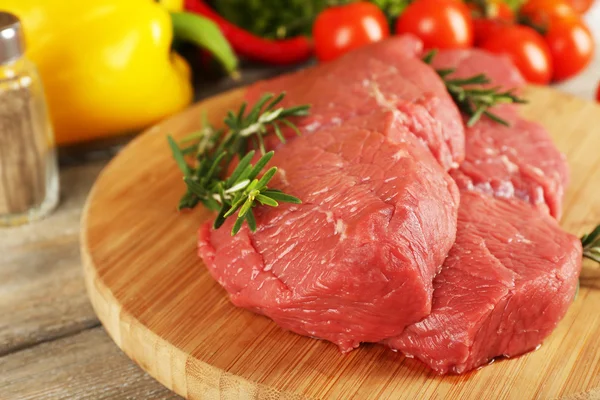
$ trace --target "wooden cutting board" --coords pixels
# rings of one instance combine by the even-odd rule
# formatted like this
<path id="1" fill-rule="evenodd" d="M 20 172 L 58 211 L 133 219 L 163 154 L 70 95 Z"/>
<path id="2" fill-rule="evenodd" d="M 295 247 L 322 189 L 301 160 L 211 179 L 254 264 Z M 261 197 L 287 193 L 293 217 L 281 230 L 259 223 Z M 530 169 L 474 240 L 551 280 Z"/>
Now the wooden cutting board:
<path id="1" fill-rule="evenodd" d="M 190 399 L 395 399 L 543 399 L 568 398 L 581 392 L 579 399 L 600 398 L 600 272 L 593 263 L 584 266 L 581 293 L 563 321 L 539 350 L 513 360 L 503 360 L 463 376 L 436 376 L 422 364 L 378 345 L 365 345 L 347 355 L 340 354 L 334 345 L 283 331 L 267 318 L 234 307 L 228 301 L 226 293 L 211 277 L 196 254 L 196 229 L 212 214 L 201 208 L 185 213 L 177 213 L 176 204 L 185 187 L 167 146 L 166 134 L 181 136 L 198 128 L 204 109 L 213 123 L 220 121 L 226 110 L 237 107 L 243 94 L 241 89 L 209 99 L 150 129 L 125 148 L 102 173 L 90 194 L 82 222 L 82 254 L 86 283 L 93 306 L 108 333 L 124 352 L 165 386 Z M 572 171 L 572 181 L 567 194 L 562 224 L 565 229 L 579 235 L 591 229 L 600 219 L 600 106 L 545 88 L 530 87 L 525 94 L 531 103 L 523 109 L 526 116 L 542 123 L 550 130 L 559 148 L 567 154 Z"/>

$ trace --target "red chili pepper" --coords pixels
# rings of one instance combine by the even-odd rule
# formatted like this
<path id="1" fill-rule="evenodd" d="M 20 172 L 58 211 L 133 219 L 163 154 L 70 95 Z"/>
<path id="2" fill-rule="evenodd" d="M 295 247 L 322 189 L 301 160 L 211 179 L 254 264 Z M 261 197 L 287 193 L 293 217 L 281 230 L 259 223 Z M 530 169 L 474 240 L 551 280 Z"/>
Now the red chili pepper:
<path id="1" fill-rule="evenodd" d="M 203 0 L 185 0 L 185 9 L 202 15 L 210 19 L 218 25 L 222 32 L 236 52 L 241 56 L 252 60 L 282 65 L 297 63 L 307 59 L 313 54 L 313 47 L 312 43 L 308 38 L 301 36 L 289 39 L 279 40 L 270 40 L 255 35 L 227 21 L 206 4 Z"/>

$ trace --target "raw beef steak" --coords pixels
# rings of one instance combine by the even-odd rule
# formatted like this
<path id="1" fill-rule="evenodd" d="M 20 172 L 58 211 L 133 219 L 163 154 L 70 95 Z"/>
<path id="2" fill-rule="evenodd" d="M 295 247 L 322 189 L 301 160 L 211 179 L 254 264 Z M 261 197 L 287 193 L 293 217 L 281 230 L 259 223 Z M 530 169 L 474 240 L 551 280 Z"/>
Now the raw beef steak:
<path id="1" fill-rule="evenodd" d="M 498 356 L 514 357 L 537 347 L 564 316 L 573 299 L 581 266 L 581 243 L 577 238 L 561 230 L 556 221 L 548 215 L 517 199 L 498 199 L 475 192 L 461 192 L 461 204 L 459 210 L 457 239 L 440 273 L 434 280 L 433 310 L 427 318 L 409 327 L 398 337 L 386 342 L 392 348 L 419 359 L 439 373 L 461 373 L 483 365 Z"/>
<path id="2" fill-rule="evenodd" d="M 508 198 L 514 197 L 530 203 L 558 219 L 561 217 L 564 192 L 569 180 L 568 164 L 564 155 L 558 151 L 545 129 L 540 125 L 516 116 L 511 116 L 511 112 L 501 112 L 501 116 L 511 123 L 509 127 L 504 126 L 485 118 L 474 126 L 466 129 L 467 145 L 466 158 L 458 170 L 452 171 L 452 175 L 461 189 L 475 190 L 499 197 Z"/>
<path id="3" fill-rule="evenodd" d="M 363 117 L 295 139 L 279 149 L 271 162 L 280 168 L 271 185 L 302 199 L 301 205 L 280 204 L 278 208 L 260 207 L 255 210 L 258 231 L 251 233 L 246 226 L 233 238 L 230 234 L 233 222 L 229 219 L 222 228 L 214 231 L 208 223 L 199 230 L 199 253 L 212 275 L 227 291 L 234 304 L 268 316 L 282 327 L 300 334 L 328 340 L 338 345 L 342 351 L 349 351 L 363 342 L 376 342 L 400 334 L 406 325 L 416 322 L 428 315 L 431 308 L 432 282 L 455 239 L 458 202 L 458 194 L 454 182 L 416 137 L 403 129 L 403 122 L 396 113 L 386 112 Z"/>
<path id="4" fill-rule="evenodd" d="M 452 175 L 461 189 L 475 190 L 499 197 L 508 198 L 516 197 L 532 204 L 559 219 L 561 215 L 564 192 L 569 180 L 568 166 L 564 155 L 557 149 L 548 133 L 541 125 L 524 119 L 518 116 L 518 105 L 504 105 L 494 108 L 494 112 L 511 124 L 507 127 L 485 118 L 470 128 L 465 128 L 466 142 L 466 158 L 457 171 L 453 171 Z M 487 53 L 481 50 L 450 50 L 440 52 L 434 60 L 434 67 L 439 68 L 457 68 L 454 76 L 461 77 L 471 76 L 482 71 L 491 78 L 493 86 L 501 86 L 507 89 L 520 87 L 525 84 L 518 71 L 507 58 Z"/>
<path id="5" fill-rule="evenodd" d="M 452 77 L 465 78 L 484 73 L 491 81 L 493 86 L 499 86 L 508 89 L 514 89 L 518 90 L 525 86 L 526 82 L 523 78 L 519 71 L 508 57 L 503 55 L 493 54 L 481 49 L 459 49 L 455 50 L 443 50 L 438 52 L 433 59 L 432 66 L 436 69 L 456 69 Z"/>
<path id="6" fill-rule="evenodd" d="M 251 105 L 266 92 L 276 93 L 287 92 L 283 104 L 288 105 L 311 104 L 311 115 L 296 122 L 305 134 L 313 132 L 324 126 L 334 125 L 358 115 L 365 115 L 383 109 L 399 111 L 402 128 L 422 139 L 432 153 L 446 169 L 457 166 L 464 158 L 464 134 L 459 111 L 447 92 L 444 84 L 435 72 L 421 60 L 422 43 L 413 37 L 405 35 L 393 38 L 353 51 L 334 61 L 252 85 L 247 92 L 246 98 Z M 287 136 L 295 134 L 289 130 Z M 277 145 L 271 142 L 272 149 Z"/>

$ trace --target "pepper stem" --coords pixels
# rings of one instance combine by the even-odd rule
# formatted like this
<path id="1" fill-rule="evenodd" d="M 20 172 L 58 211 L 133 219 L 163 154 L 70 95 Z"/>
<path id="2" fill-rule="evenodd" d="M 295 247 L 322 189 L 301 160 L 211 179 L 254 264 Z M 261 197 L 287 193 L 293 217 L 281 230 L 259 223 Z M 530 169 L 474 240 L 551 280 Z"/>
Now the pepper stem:
<path id="1" fill-rule="evenodd" d="M 238 79 L 240 75 L 238 69 L 238 60 L 234 52 L 226 39 L 221 32 L 217 24 L 206 18 L 193 13 L 183 12 L 174 12 L 170 13 L 172 21 L 174 38 L 192 43 L 210 52 L 220 63 L 233 79 Z"/>

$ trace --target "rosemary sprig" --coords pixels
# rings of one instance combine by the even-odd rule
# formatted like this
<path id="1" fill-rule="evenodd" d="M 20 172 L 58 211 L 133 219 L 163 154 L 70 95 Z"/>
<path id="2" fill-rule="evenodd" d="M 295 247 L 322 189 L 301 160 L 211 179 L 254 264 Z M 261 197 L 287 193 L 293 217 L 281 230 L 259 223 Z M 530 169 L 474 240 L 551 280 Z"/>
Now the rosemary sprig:
<path id="1" fill-rule="evenodd" d="M 583 247 L 583 257 L 585 257 L 600 263 L 600 223 L 591 233 L 583 235 L 581 238 L 581 242 Z"/>
<path id="2" fill-rule="evenodd" d="M 470 117 L 466 125 L 471 127 L 484 115 L 496 122 L 509 127 L 509 123 L 489 110 L 496 105 L 504 103 L 513 103 L 522 104 L 528 102 L 517 96 L 512 89 L 503 91 L 501 87 L 484 88 L 480 85 L 485 85 L 491 83 L 490 79 L 484 74 L 475 75 L 468 78 L 460 79 L 450 79 L 450 75 L 454 73 L 456 69 L 441 69 L 436 71 L 444 82 L 449 93 L 454 101 L 462 112 Z M 424 62 L 430 65 L 438 51 L 432 50 L 423 57 Z"/>
<path id="3" fill-rule="evenodd" d="M 277 96 L 266 94 L 246 113 L 247 103 L 243 104 L 237 112 L 229 111 L 224 119 L 225 129 L 217 129 L 208 123 L 205 115 L 201 130 L 185 137 L 179 144 L 169 135 L 168 142 L 176 162 L 183 175 L 187 190 L 180 200 L 178 209 L 193 208 L 200 202 L 210 209 L 219 212 L 214 224 L 215 229 L 221 227 L 226 219 L 237 213 L 236 221 L 231 232 L 232 236 L 238 233 L 243 223 L 247 222 L 252 231 L 256 231 L 256 223 L 252 209 L 260 205 L 277 207 L 279 202 L 300 203 L 301 201 L 295 197 L 267 186 L 277 171 L 277 167 L 272 167 L 259 177 L 275 153 L 265 151 L 264 138 L 272 129 L 281 141 L 286 142 L 280 127 L 280 123 L 299 133 L 297 127 L 288 119 L 292 117 L 308 115 L 309 105 L 286 108 L 278 106 L 284 97 L 283 93 Z M 254 166 L 251 163 L 256 151 L 249 151 L 250 143 L 258 148 L 263 155 Z M 229 176 L 224 176 L 228 170 L 237 155 L 240 160 L 237 166 Z M 193 154 L 192 163 L 187 162 Z"/>

